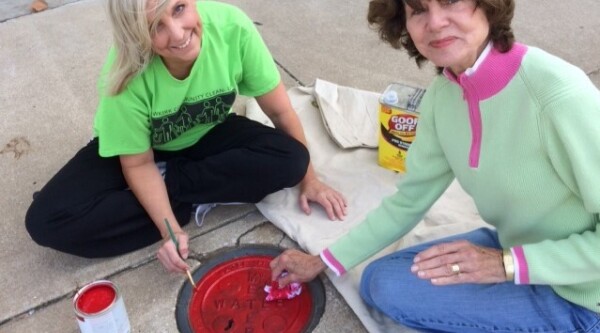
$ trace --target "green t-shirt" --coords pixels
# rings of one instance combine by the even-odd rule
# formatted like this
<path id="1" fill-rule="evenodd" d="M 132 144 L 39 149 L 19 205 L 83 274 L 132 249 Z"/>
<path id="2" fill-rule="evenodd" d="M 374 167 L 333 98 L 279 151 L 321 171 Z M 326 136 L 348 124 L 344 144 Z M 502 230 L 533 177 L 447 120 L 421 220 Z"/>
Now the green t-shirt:
<path id="1" fill-rule="evenodd" d="M 114 96 L 108 96 L 104 91 L 105 84 L 100 80 L 100 100 L 94 122 L 94 131 L 99 140 L 99 154 L 104 157 L 143 153 L 151 147 L 158 150 L 176 151 L 192 146 L 215 126 L 225 120 L 238 93 L 247 96 L 260 96 L 274 89 L 280 81 L 279 73 L 267 48 L 251 20 L 239 9 L 230 5 L 216 2 L 203 1 L 196 4 L 202 24 L 202 47 L 187 79 L 178 80 L 170 74 L 159 56 L 155 56 L 145 71 L 133 78 L 122 92 Z M 115 58 L 115 50 L 111 49 L 102 73 L 107 73 Z"/>

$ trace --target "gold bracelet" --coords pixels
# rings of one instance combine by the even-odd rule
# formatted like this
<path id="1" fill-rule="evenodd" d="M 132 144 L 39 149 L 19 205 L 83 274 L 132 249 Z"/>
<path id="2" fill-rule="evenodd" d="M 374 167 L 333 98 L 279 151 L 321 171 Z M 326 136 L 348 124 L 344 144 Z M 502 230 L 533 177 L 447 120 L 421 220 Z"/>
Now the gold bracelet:
<path id="1" fill-rule="evenodd" d="M 504 249 L 502 258 L 503 260 L 503 264 L 505 272 L 505 276 L 507 281 L 514 281 L 514 272 L 515 274 L 514 263 L 512 253 L 510 249 Z"/>

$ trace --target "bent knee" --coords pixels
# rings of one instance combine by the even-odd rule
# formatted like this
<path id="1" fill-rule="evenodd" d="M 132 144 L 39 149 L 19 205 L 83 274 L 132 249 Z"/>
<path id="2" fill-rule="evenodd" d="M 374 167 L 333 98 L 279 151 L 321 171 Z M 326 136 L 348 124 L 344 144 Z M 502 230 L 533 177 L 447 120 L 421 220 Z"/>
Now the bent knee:
<path id="1" fill-rule="evenodd" d="M 395 285 L 393 289 L 397 289 L 400 282 L 396 278 L 394 282 L 389 280 L 393 277 L 379 265 L 372 263 L 364 270 L 361 280 L 360 287 L 360 295 L 365 302 L 372 307 L 381 310 L 390 306 L 390 300 L 392 292 L 389 288 L 390 282 Z"/>
<path id="2" fill-rule="evenodd" d="M 371 286 L 372 277 L 374 269 L 373 265 L 368 265 L 363 271 L 360 282 L 359 287 L 359 293 L 364 302 L 370 306 L 375 307 L 374 303 L 371 296 L 372 291 Z"/>
<path id="3" fill-rule="evenodd" d="M 58 249 L 61 245 L 68 243 L 68 239 L 62 235 L 58 227 L 59 224 L 46 214 L 42 208 L 35 201 L 28 210 L 25 217 L 25 227 L 30 236 L 33 241 L 42 246 Z"/>
<path id="4" fill-rule="evenodd" d="M 364 301 L 371 306 L 387 313 L 392 309 L 401 309 L 418 302 L 418 298 L 413 298 L 419 294 L 414 292 L 420 282 L 409 269 L 413 261 L 408 258 L 403 258 L 399 257 L 386 257 L 373 262 L 366 267 L 361 278 L 360 289 L 360 294 Z"/>
<path id="5" fill-rule="evenodd" d="M 287 144 L 288 152 L 286 158 L 281 161 L 280 172 L 285 173 L 286 184 L 283 185 L 286 187 L 291 187 L 296 185 L 305 177 L 308 167 L 310 159 L 308 149 L 300 142 L 292 138 Z"/>
<path id="6" fill-rule="evenodd" d="M 34 218 L 30 217 L 28 213 L 25 220 L 25 226 L 28 233 L 30 237 L 33 241 L 39 245 L 44 246 L 51 247 L 56 242 L 53 239 L 53 234 L 44 221 Z"/>
<path id="7" fill-rule="evenodd" d="M 305 176 L 307 171 L 310 159 L 309 153 L 304 145 L 300 144 L 300 146 L 296 152 L 293 159 L 293 163 L 288 169 L 289 176 L 291 184 L 288 185 L 292 186 L 298 184 Z"/>

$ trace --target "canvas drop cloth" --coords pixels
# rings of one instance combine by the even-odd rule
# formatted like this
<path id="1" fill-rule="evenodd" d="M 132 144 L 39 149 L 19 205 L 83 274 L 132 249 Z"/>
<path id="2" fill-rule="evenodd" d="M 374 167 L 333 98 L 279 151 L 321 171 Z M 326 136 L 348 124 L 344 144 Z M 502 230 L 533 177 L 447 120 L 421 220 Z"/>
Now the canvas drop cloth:
<path id="1" fill-rule="evenodd" d="M 378 206 L 383 198 L 395 192 L 395 185 L 402 178 L 401 174 L 380 167 L 377 162 L 378 116 L 378 100 L 379 94 L 341 86 L 318 79 L 313 86 L 292 88 L 288 92 L 292 103 L 299 116 L 304 128 L 313 165 L 320 179 L 342 193 L 348 201 L 348 214 L 344 221 L 330 221 L 324 211 L 318 205 L 312 204 L 313 212 L 309 217 L 301 211 L 298 203 L 299 191 L 297 187 L 286 189 L 270 195 L 257 204 L 258 209 L 272 222 L 311 254 L 317 254 L 363 219 L 370 210 Z M 376 258 L 402 248 L 428 240 L 463 232 L 485 225 L 479 216 L 469 196 L 454 182 L 416 228 L 403 238 L 388 247 L 372 258 L 340 277 L 327 270 L 328 277 L 371 333 L 387 333 L 414 332 L 409 329 L 395 325 L 377 313 L 368 310 L 360 298 L 358 288 L 361 274 L 366 264 Z M 246 104 L 246 114 L 249 118 L 272 125 L 253 99 Z"/>

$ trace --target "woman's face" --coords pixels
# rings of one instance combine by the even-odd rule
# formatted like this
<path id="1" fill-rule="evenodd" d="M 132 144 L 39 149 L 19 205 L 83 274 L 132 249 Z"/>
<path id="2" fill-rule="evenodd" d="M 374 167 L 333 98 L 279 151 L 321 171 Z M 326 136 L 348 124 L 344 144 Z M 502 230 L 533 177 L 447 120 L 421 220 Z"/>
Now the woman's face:
<path id="1" fill-rule="evenodd" d="M 201 38 L 201 26 L 194 0 L 169 0 L 167 7 L 164 13 L 159 19 L 155 32 L 152 36 L 152 47 L 154 52 L 161 56 L 167 67 L 172 74 L 186 72 L 190 69 L 200 52 Z M 152 20 L 154 13 L 149 10 L 147 14 L 149 22 Z M 152 7 L 154 0 L 147 3 Z"/>
<path id="2" fill-rule="evenodd" d="M 414 8 L 405 4 L 407 30 L 417 49 L 422 55 L 437 66 L 448 68 L 456 75 L 460 74 L 473 65 L 487 44 L 490 26 L 486 16 L 482 9 L 477 8 L 474 0 L 421 0 L 420 5 Z"/>

